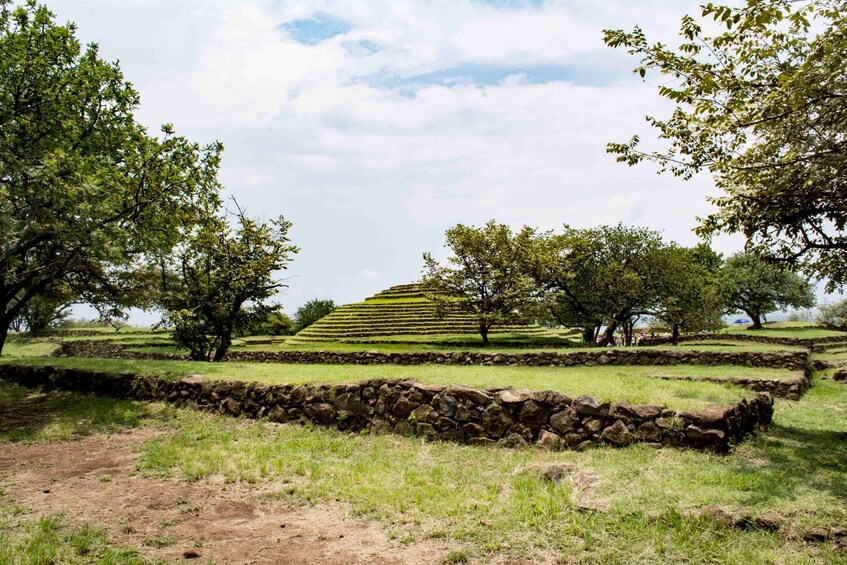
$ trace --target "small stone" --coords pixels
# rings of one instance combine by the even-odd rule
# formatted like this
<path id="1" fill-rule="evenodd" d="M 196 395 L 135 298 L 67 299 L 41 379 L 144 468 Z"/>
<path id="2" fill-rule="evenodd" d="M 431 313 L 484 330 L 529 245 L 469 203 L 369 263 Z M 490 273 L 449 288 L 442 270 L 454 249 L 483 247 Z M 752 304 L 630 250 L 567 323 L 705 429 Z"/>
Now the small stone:
<path id="1" fill-rule="evenodd" d="M 332 406 L 326 403 L 307 404 L 303 411 L 312 419 L 323 424 L 334 422 L 336 415 L 336 411 Z"/>
<path id="2" fill-rule="evenodd" d="M 185 384 L 191 385 L 202 384 L 204 380 L 203 376 L 199 374 L 190 374 L 185 376 L 180 379 L 180 383 Z"/>
<path id="3" fill-rule="evenodd" d="M 724 441 L 725 433 L 720 430 L 710 429 L 704 430 L 694 425 L 689 425 L 685 431 L 687 437 L 697 440 L 702 440 L 715 443 Z"/>
<path id="4" fill-rule="evenodd" d="M 188 559 L 193 559 L 198 558 L 201 556 L 196 551 L 192 550 L 187 550 L 183 552 L 183 558 Z"/>
<path id="5" fill-rule="evenodd" d="M 287 422 L 289 419 L 289 415 L 287 411 L 283 408 L 278 405 L 272 408 L 268 414 L 268 417 L 271 421 L 281 423 Z"/>
<path id="6" fill-rule="evenodd" d="M 501 404 L 511 404 L 525 402 L 530 398 L 530 394 L 528 391 L 505 389 L 498 394 L 498 399 Z"/>
<path id="7" fill-rule="evenodd" d="M 541 479 L 549 481 L 553 483 L 557 483 L 574 471 L 576 467 L 573 463 L 532 463 L 519 468 L 514 475 L 519 475 L 528 474 L 536 476 Z"/>
<path id="8" fill-rule="evenodd" d="M 601 438 L 610 443 L 620 446 L 625 446 L 630 444 L 633 440 L 632 435 L 624 423 L 620 420 L 616 420 L 614 424 L 606 428 L 601 434 Z"/>
<path id="9" fill-rule="evenodd" d="M 550 426 L 560 433 L 565 434 L 572 432 L 578 423 L 578 419 L 570 410 L 565 410 L 554 414 L 550 417 Z"/>
<path id="10" fill-rule="evenodd" d="M 403 420 L 398 422 L 394 427 L 394 432 L 399 435 L 408 436 L 413 435 L 414 431 L 411 425 L 408 421 Z"/>
<path id="11" fill-rule="evenodd" d="M 717 522 L 731 527 L 735 522 L 735 518 L 732 514 L 717 506 L 713 505 L 708 505 L 701 510 L 701 516 L 711 519 Z"/>
<path id="12" fill-rule="evenodd" d="M 579 396 L 574 403 L 577 413 L 585 415 L 607 416 L 611 405 L 607 402 L 600 404 L 593 397 L 587 396 Z"/>
<path id="13" fill-rule="evenodd" d="M 635 437 L 640 440 L 651 442 L 661 442 L 662 438 L 662 431 L 657 425 L 651 422 L 645 422 L 639 426 L 635 434 Z"/>
<path id="14" fill-rule="evenodd" d="M 389 433 L 391 430 L 391 425 L 388 421 L 381 418 L 374 418 L 371 422 L 370 427 L 370 431 L 372 434 L 379 435 Z"/>
<path id="15" fill-rule="evenodd" d="M 593 434 L 599 431 L 603 426 L 603 420 L 596 418 L 589 418 L 583 423 L 583 427 L 589 434 Z"/>
<path id="16" fill-rule="evenodd" d="M 494 404 L 484 411 L 482 422 L 484 427 L 489 436 L 499 438 L 510 428 L 513 423 L 511 416 L 499 405 Z"/>
<path id="17" fill-rule="evenodd" d="M 829 530 L 824 528 L 818 527 L 813 527 L 803 532 L 802 537 L 803 541 L 814 542 L 824 542 L 828 540 L 830 536 L 829 534 Z"/>
<path id="18" fill-rule="evenodd" d="M 562 438 L 557 434 L 543 429 L 540 433 L 535 445 L 540 448 L 552 451 L 560 448 L 563 443 Z"/>
<path id="19" fill-rule="evenodd" d="M 536 424 L 543 423 L 545 412 L 537 403 L 532 400 L 527 400 L 522 407 L 518 417 L 521 422 L 532 424 Z"/>
<path id="20" fill-rule="evenodd" d="M 222 405 L 225 411 L 229 414 L 233 416 L 237 416 L 241 414 L 241 407 L 239 403 L 232 398 L 228 397 L 223 401 Z"/>
<path id="21" fill-rule="evenodd" d="M 395 403 L 392 412 L 395 416 L 402 418 L 407 417 L 411 413 L 414 408 L 411 402 L 404 396 L 400 396 Z"/>
<path id="22" fill-rule="evenodd" d="M 358 394 L 352 393 L 344 393 L 336 397 L 335 404 L 340 416 L 345 417 L 350 417 L 359 415 L 361 413 L 362 405 L 361 399 Z"/>
<path id="23" fill-rule="evenodd" d="M 657 417 L 661 414 L 664 407 L 659 405 L 634 405 L 630 407 L 632 411 L 638 418 L 645 419 L 653 419 Z"/>
<path id="24" fill-rule="evenodd" d="M 508 448 L 520 448 L 527 447 L 528 443 L 521 435 L 514 433 L 510 433 L 499 441 L 498 445 Z"/>
<path id="25" fill-rule="evenodd" d="M 424 404 L 413 411 L 411 417 L 418 422 L 430 424 L 435 423 L 438 419 L 438 414 L 431 406 Z"/>

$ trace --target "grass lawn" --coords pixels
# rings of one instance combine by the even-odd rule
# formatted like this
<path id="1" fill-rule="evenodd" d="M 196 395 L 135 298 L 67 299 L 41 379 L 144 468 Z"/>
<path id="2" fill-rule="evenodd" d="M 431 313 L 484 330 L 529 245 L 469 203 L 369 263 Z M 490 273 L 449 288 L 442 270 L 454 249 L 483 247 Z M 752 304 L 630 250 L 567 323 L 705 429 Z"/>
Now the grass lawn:
<path id="1" fill-rule="evenodd" d="M 776 322 L 764 324 L 763 328 L 759 330 L 755 330 L 749 329 L 745 326 L 739 327 L 734 326 L 725 329 L 724 332 L 730 334 L 741 334 L 774 337 L 782 337 L 802 339 L 841 336 L 847 341 L 847 332 L 824 329 L 801 322 Z"/>
<path id="2" fill-rule="evenodd" d="M 791 536 L 810 526 L 834 527 L 847 523 L 847 452 L 843 430 L 847 429 L 847 386 L 821 380 L 800 402 L 778 401 L 773 428 L 724 456 L 674 449 L 654 450 L 641 445 L 620 449 L 598 448 L 583 452 L 492 449 L 401 437 L 343 433 L 333 430 L 232 419 L 157 405 L 113 401 L 117 413 L 138 412 L 139 420 L 114 420 L 115 426 L 155 425 L 168 432 L 141 445 L 137 467 L 143 474 L 192 481 L 242 482 L 266 498 L 305 506 L 337 501 L 347 504 L 354 515 L 378 520 L 398 544 L 434 538 L 460 543 L 462 549 L 447 556 L 454 563 L 487 563 L 497 557 L 518 557 L 531 560 L 553 559 L 559 563 L 766 563 L 789 564 L 845 562 L 830 544 L 807 544 Z M 91 404 L 92 399 L 70 393 L 38 419 L 41 424 L 17 439 L 38 442 L 56 438 L 45 431 L 56 418 L 86 434 L 103 406 Z M 5 555 L 19 556 L 16 549 L 36 538 L 38 521 L 9 517 L 27 510 L 10 508 L 0 497 L 0 563 Z M 707 504 L 756 516 L 773 515 L 782 523 L 783 533 L 734 529 L 698 515 Z M 595 484 L 586 491 L 566 480 L 555 484 L 519 470 L 527 464 L 568 463 Z M 29 391 L 0 382 L 0 413 L 6 413 L 25 401 Z M 48 550 L 73 548 L 73 536 L 42 544 Z M 577 500 L 588 497 L 596 510 L 578 510 Z"/>
<path id="3" fill-rule="evenodd" d="M 203 374 L 211 378 L 229 378 L 257 381 L 272 384 L 329 383 L 356 382 L 375 378 L 398 379 L 412 379 L 427 383 L 468 385 L 481 388 L 503 386 L 539 390 L 552 389 L 574 396 L 590 395 L 602 400 L 614 401 L 624 399 L 634 403 L 659 403 L 673 409 L 696 409 L 711 404 L 734 404 L 744 397 L 751 397 L 754 393 L 729 384 L 645 378 L 659 376 L 691 378 L 706 377 L 724 379 L 740 376 L 756 378 L 780 379 L 794 377 L 797 373 L 778 369 L 725 366 L 652 366 L 540 367 L 462 366 L 421 365 L 410 366 L 390 365 L 316 365 L 230 362 L 217 364 L 185 361 L 149 361 L 85 358 L 32 358 L 8 360 L 39 365 L 54 365 L 78 367 L 104 371 L 133 371 L 177 377 L 189 374 Z"/>

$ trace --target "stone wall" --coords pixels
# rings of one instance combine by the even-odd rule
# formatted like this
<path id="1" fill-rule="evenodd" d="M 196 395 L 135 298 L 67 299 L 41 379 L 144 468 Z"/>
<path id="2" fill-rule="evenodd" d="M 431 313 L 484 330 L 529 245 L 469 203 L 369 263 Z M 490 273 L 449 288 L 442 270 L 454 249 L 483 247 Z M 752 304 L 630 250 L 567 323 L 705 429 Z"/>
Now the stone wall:
<path id="1" fill-rule="evenodd" d="M 806 391 L 814 386 L 813 379 L 813 365 L 809 364 L 803 371 L 803 375 L 786 379 L 771 379 L 753 378 L 740 376 L 722 379 L 707 377 L 682 377 L 678 376 L 656 377 L 665 380 L 681 380 L 703 382 L 729 383 L 751 390 L 759 392 L 767 392 L 773 396 L 785 398 L 789 400 L 799 400 Z"/>
<path id="2" fill-rule="evenodd" d="M 730 341 L 747 341 L 767 344 L 795 346 L 811 348 L 817 345 L 847 342 L 847 336 L 833 336 L 813 338 L 793 338 L 762 335 L 715 333 L 706 334 L 691 334 L 679 336 L 678 342 L 707 340 Z M 667 345 L 672 342 L 670 337 L 644 338 L 639 342 L 640 346 Z"/>
<path id="3" fill-rule="evenodd" d="M 578 366 L 617 365 L 730 365 L 805 370 L 810 354 L 806 351 L 762 352 L 744 351 L 701 351 L 682 349 L 648 349 L 638 348 L 610 349 L 604 350 L 578 350 L 566 352 L 552 351 L 546 352 L 491 353 L 477 351 L 443 352 L 436 351 L 391 353 L 362 351 L 356 352 L 286 351 L 230 351 L 224 360 L 233 361 L 292 363 L 299 364 L 384 364 L 417 365 L 423 364 L 466 365 Z M 130 351 L 123 347 L 101 341 L 78 341 L 64 343 L 56 355 L 74 357 L 107 357 L 133 359 L 156 359 L 169 360 L 186 359 L 185 355 Z"/>
<path id="4" fill-rule="evenodd" d="M 146 375 L 104 373 L 77 369 L 0 364 L 0 377 L 27 387 L 57 388 L 138 400 L 169 401 L 183 406 L 236 416 L 265 417 L 277 422 L 310 422 L 352 431 L 368 430 L 372 433 L 392 433 L 476 444 L 515 447 L 534 445 L 547 449 L 580 448 L 594 444 L 623 446 L 642 441 L 656 447 L 672 446 L 722 452 L 760 426 L 768 426 L 773 415 L 773 399 L 765 392 L 750 401 L 743 400 L 735 406 L 699 411 L 676 412 L 659 405 L 633 405 L 623 400 L 614 403 L 600 402 L 589 396 L 574 398 L 552 391 L 528 391 L 499 388 L 486 389 L 426 384 L 409 381 L 374 380 L 346 385 L 274 385 L 237 381 L 210 381 L 198 376 L 188 376 L 178 380 Z"/>

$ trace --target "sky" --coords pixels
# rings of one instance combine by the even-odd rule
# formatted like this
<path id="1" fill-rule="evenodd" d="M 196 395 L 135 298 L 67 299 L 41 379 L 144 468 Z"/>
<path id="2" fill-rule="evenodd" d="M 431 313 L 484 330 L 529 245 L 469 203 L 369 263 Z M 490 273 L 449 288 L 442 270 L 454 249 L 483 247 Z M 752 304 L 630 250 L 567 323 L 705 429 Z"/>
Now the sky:
<path id="1" fill-rule="evenodd" d="M 220 176 L 225 188 L 252 216 L 268 219 L 282 215 L 294 224 L 289 236 L 302 249 L 282 275 L 289 286 L 277 297 L 289 314 L 311 298 L 329 298 L 340 304 L 357 302 L 389 286 L 411 282 L 420 277 L 424 251 L 445 258 L 444 231 L 457 223 L 480 226 L 491 218 L 518 228 L 524 225 L 545 229 L 622 223 L 652 228 L 684 246 L 699 242 L 691 230 L 712 210 L 705 197 L 718 194 L 707 174 L 686 182 L 669 175 L 657 175 L 653 165 L 626 167 L 604 151 L 608 142 L 623 142 L 638 133 L 648 146 L 657 136 L 644 120 L 645 115 L 667 116 L 671 108 L 656 91 L 668 78 L 633 75 L 636 59 L 602 44 L 602 29 L 642 27 L 649 39 L 674 44 L 682 15 L 697 13 L 699 2 L 676 0 L 532 1 L 506 0 L 360 1 L 52 0 L 47 3 L 61 21 L 74 21 L 80 40 L 98 42 L 103 59 L 116 60 L 142 97 L 136 116 L 152 132 L 171 122 L 178 133 L 203 144 L 219 139 L 225 146 Z M 743 246 L 741 237 L 723 235 L 712 242 L 718 251 L 730 254 Z M 157 315 L 135 313 L 133 323 L 156 322 Z"/>

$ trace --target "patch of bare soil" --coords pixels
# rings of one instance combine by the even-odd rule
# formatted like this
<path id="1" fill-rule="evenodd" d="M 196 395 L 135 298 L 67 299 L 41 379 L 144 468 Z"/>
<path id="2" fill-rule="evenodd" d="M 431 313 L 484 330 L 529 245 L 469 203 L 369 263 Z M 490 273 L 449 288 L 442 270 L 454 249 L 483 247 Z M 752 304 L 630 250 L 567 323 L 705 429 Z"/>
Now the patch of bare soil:
<path id="1" fill-rule="evenodd" d="M 141 428 L 117 434 L 91 436 L 77 441 L 31 445 L 11 443 L 0 446 L 0 483 L 5 489 L 5 500 L 31 510 L 37 516 L 64 511 L 71 521 L 101 526 L 116 546 L 136 548 L 146 556 L 173 562 L 189 562 L 193 559 L 220 564 L 284 563 L 326 565 L 440 563 L 449 552 L 461 548 L 453 544 L 431 540 L 409 544 L 393 543 L 378 523 L 352 518 L 342 505 L 296 506 L 263 498 L 260 488 L 207 481 L 193 482 L 142 476 L 134 470 L 137 458 L 135 447 L 158 432 Z"/>

